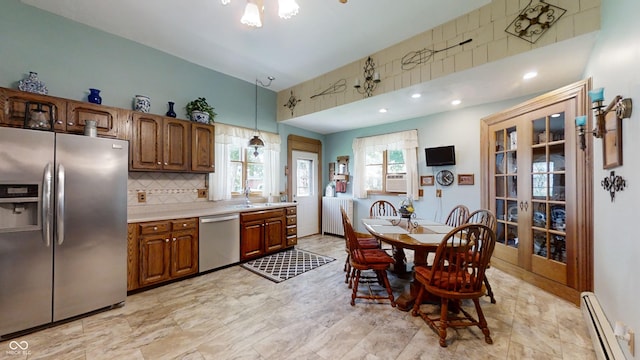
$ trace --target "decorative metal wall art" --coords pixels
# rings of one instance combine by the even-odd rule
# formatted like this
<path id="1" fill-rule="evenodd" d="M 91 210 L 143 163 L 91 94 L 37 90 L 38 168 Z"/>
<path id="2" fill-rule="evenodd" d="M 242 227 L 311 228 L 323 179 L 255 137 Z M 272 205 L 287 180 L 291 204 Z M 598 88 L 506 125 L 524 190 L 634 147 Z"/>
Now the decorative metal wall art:
<path id="1" fill-rule="evenodd" d="M 609 176 L 604 178 L 601 182 L 602 187 L 610 193 L 611 202 L 613 202 L 615 197 L 615 192 L 623 191 L 626 186 L 626 181 L 620 175 L 615 175 L 615 171 L 611 171 Z"/>
<path id="2" fill-rule="evenodd" d="M 468 39 L 455 45 L 450 46 L 446 48 L 438 50 L 424 49 L 416 51 L 412 51 L 403 56 L 401 63 L 401 68 L 404 70 L 409 70 L 415 68 L 417 65 L 428 62 L 433 56 L 434 54 L 451 49 L 455 47 L 464 45 L 472 41 L 472 39 Z"/>
<path id="3" fill-rule="evenodd" d="M 284 107 L 288 107 L 291 112 L 291 116 L 293 116 L 295 107 L 297 104 L 303 100 L 296 98 L 292 90 L 291 93 L 290 97 L 287 102 L 287 103 L 284 104 Z"/>
<path id="4" fill-rule="evenodd" d="M 375 64 L 371 57 L 368 57 L 363 68 L 364 83 L 361 86 L 360 79 L 356 79 L 354 87 L 358 92 L 366 97 L 371 97 L 373 93 L 377 87 L 377 84 L 381 81 L 378 72 L 375 72 Z"/>
<path id="5" fill-rule="evenodd" d="M 546 3 L 540 0 L 532 0 L 521 12 L 505 30 L 508 33 L 516 36 L 531 43 L 535 43 L 566 11 L 565 9 Z"/>
<path id="6" fill-rule="evenodd" d="M 311 96 L 310 99 L 314 99 L 315 97 L 327 95 L 340 93 L 345 91 L 346 89 L 346 79 L 341 79 L 332 84 L 326 89 L 319 93 Z"/>

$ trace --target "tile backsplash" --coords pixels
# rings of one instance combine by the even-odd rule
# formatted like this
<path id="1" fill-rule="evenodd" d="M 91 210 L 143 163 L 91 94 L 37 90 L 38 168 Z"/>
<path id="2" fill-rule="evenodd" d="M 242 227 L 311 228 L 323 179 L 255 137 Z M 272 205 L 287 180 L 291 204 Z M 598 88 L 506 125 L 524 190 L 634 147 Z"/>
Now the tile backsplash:
<path id="1" fill-rule="evenodd" d="M 206 174 L 171 173 L 151 172 L 129 172 L 128 180 L 127 199 L 128 206 L 140 206 L 160 204 L 192 203 L 195 202 L 206 202 L 208 198 L 198 198 L 198 189 L 206 189 Z M 146 202 L 138 202 L 138 193 L 142 191 L 146 192 Z"/>

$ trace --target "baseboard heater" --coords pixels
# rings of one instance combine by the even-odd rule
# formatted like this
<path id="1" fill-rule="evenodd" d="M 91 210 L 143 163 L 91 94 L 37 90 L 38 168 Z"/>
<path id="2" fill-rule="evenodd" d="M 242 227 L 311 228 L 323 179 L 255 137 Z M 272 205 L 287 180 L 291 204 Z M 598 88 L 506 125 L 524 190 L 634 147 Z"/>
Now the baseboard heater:
<path id="1" fill-rule="evenodd" d="M 581 306 L 583 315 L 592 340 L 595 353 L 598 360 L 625 360 L 625 357 L 612 328 L 605 315 L 595 294 L 591 292 L 583 292 L 581 295 Z"/>

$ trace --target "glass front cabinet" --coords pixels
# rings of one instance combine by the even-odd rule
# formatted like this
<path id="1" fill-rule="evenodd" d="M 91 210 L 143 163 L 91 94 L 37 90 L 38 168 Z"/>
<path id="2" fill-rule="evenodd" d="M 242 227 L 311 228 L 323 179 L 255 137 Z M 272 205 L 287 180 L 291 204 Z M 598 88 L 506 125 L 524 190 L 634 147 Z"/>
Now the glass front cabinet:
<path id="1" fill-rule="evenodd" d="M 579 172 L 583 172 L 586 168 L 578 163 L 585 159 L 578 144 L 574 122 L 580 100 L 574 96 L 560 101 L 551 100 L 549 106 L 539 100 L 534 104 L 524 104 L 520 111 L 497 114 L 484 119 L 483 130 L 483 143 L 485 147 L 483 200 L 484 206 L 495 212 L 497 220 L 496 245 L 492 261 L 496 266 L 573 302 L 579 302 L 579 292 L 590 287 L 589 271 L 582 273 L 585 267 L 581 262 L 589 261 L 584 244 L 589 242 L 586 236 L 589 232 L 580 228 L 578 220 L 584 218 L 584 213 L 578 209 L 589 199 L 577 199 L 584 190 L 578 179 Z"/>

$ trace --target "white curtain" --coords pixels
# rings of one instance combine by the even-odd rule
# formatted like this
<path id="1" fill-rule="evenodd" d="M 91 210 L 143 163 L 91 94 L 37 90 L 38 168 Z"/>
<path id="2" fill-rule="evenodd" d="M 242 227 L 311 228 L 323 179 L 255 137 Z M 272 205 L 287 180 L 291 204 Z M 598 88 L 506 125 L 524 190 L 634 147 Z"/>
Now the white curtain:
<path id="1" fill-rule="evenodd" d="M 418 190 L 419 186 L 418 179 L 417 153 L 418 143 L 418 139 L 417 130 L 410 130 L 401 132 L 361 138 L 357 138 L 353 140 L 354 163 L 353 194 L 355 198 L 367 198 L 366 182 L 364 178 L 366 153 L 371 151 L 402 150 L 406 167 L 407 194 L 417 201 L 418 197 Z"/>
<path id="2" fill-rule="evenodd" d="M 243 148 L 247 147 L 250 139 L 256 134 L 255 130 L 218 123 L 215 123 L 215 159 L 216 171 L 209 176 L 210 200 L 227 200 L 231 199 L 231 190 L 232 178 L 229 170 L 229 154 L 231 146 L 239 146 Z M 262 196 L 279 195 L 280 140 L 280 135 L 261 131 L 258 136 L 265 142 L 264 155 L 264 167 L 265 171 L 264 186 Z"/>

